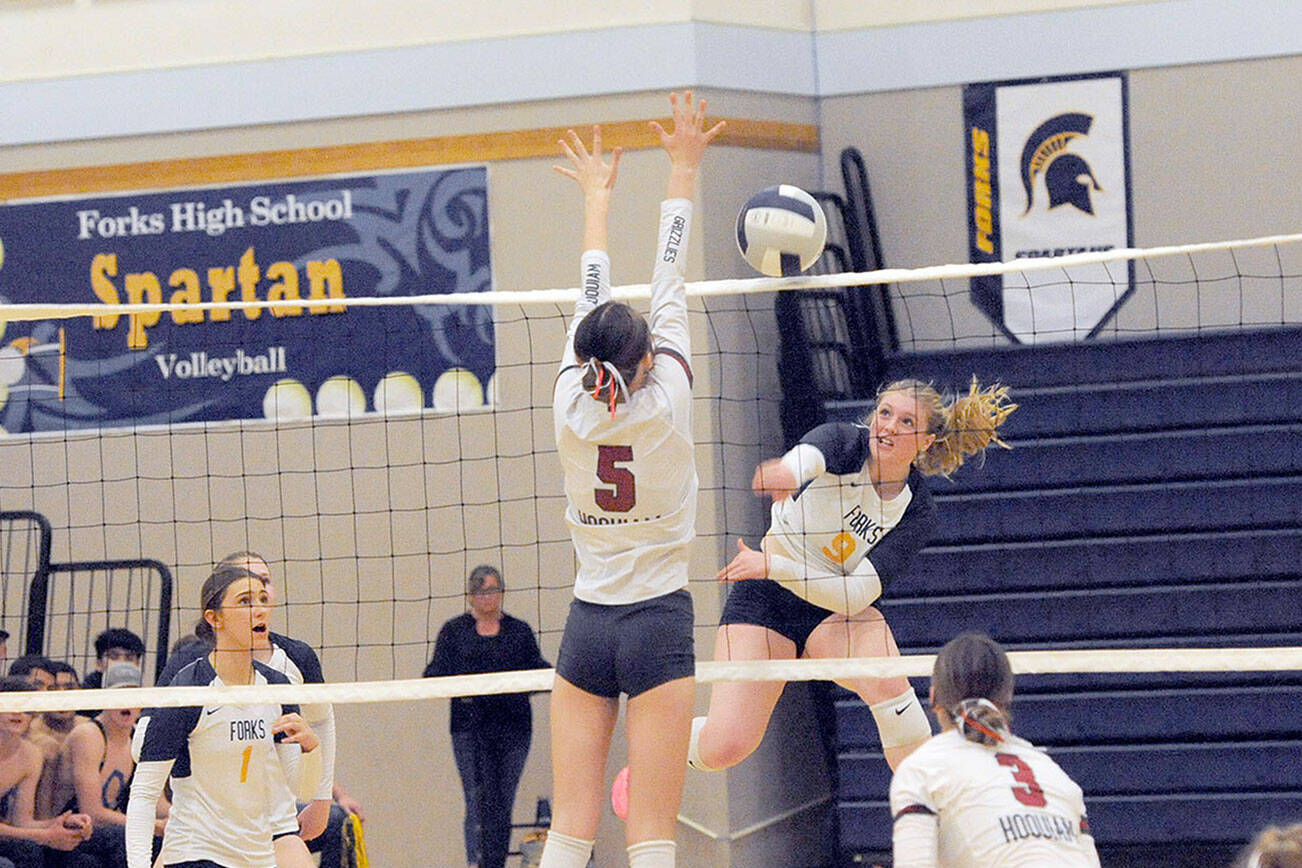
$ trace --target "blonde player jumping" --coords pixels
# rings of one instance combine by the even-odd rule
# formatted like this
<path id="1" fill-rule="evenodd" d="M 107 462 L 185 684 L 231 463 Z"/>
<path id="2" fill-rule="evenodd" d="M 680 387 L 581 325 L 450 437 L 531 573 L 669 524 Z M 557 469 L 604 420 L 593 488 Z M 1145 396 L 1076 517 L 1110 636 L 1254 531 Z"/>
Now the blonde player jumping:
<path id="1" fill-rule="evenodd" d="M 817 426 L 783 457 L 763 462 L 753 476 L 754 493 L 773 498 L 770 528 L 757 551 L 738 539 L 738 553 L 717 577 L 732 583 L 714 644 L 716 660 L 749 660 L 899 656 L 889 625 L 873 604 L 930 538 L 938 521 L 925 476 L 952 474 L 970 457 L 999 442 L 997 430 L 1017 405 L 1006 403 L 1006 387 L 980 388 L 974 377 L 968 393 L 947 401 L 931 385 L 913 380 L 896 381 L 881 388 L 870 416 L 859 424 L 835 423 Z M 694 721 L 689 759 L 694 768 L 713 771 L 738 764 L 758 747 L 784 685 L 780 682 L 730 682 L 713 685 L 708 715 Z M 871 708 L 886 759 L 893 768 L 931 735 L 930 724 L 907 678 L 849 678 L 838 683 L 859 695 Z"/>

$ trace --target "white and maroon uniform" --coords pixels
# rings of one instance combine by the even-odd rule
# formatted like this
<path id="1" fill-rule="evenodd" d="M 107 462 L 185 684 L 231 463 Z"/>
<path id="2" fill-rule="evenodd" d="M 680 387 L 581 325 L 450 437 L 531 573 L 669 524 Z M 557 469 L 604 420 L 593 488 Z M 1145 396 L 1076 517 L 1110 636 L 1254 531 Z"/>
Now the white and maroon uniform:
<path id="1" fill-rule="evenodd" d="M 610 297 L 609 259 L 603 251 L 586 251 L 583 257 L 584 290 L 568 335 L 562 367 L 554 388 L 554 423 L 558 452 L 563 466 L 567 517 L 579 563 L 574 590 L 577 599 L 602 606 L 635 603 L 686 588 L 688 581 L 688 547 L 694 535 L 698 479 L 692 442 L 690 344 L 684 288 L 685 257 L 692 210 L 690 199 L 673 199 L 662 202 L 656 262 L 651 287 L 650 333 L 656 357 L 643 386 L 618 405 L 613 417 L 605 402 L 596 400 L 582 387 L 583 372 L 573 349 L 574 335 L 585 315 Z"/>
<path id="2" fill-rule="evenodd" d="M 955 729 L 937 735 L 907 757 L 895 772 L 890 788 L 891 811 L 894 817 L 894 868 L 1098 868 L 1099 861 L 1088 825 L 1082 791 L 1049 756 L 1025 740 L 1012 736 L 997 746 L 986 746 L 967 740 Z"/>

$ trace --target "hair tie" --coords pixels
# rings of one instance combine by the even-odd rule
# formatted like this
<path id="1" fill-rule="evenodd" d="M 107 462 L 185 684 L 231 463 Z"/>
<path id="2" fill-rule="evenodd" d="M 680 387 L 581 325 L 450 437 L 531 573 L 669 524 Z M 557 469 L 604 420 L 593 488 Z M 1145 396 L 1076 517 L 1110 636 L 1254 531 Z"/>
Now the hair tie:
<path id="1" fill-rule="evenodd" d="M 1005 742 L 1007 725 L 1002 711 L 990 700 L 983 698 L 968 698 L 958 703 L 951 712 L 952 717 L 959 723 L 960 730 L 965 737 L 968 727 L 995 743 Z M 1000 723 L 987 723 L 978 718 L 983 715 L 998 721 Z"/>
<path id="2" fill-rule="evenodd" d="M 617 366 L 608 361 L 600 361 L 595 356 L 589 358 L 583 365 L 585 372 L 591 372 L 596 376 L 592 398 L 600 400 L 603 387 L 608 390 L 606 400 L 613 420 L 619 398 L 622 394 L 625 401 L 629 400 L 629 391 L 622 375 Z"/>

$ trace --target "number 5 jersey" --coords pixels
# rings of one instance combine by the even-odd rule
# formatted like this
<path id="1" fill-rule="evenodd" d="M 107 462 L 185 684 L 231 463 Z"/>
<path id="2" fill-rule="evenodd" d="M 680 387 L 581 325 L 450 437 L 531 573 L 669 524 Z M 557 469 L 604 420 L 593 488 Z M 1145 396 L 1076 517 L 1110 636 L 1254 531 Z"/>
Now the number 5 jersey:
<path id="1" fill-rule="evenodd" d="M 649 322 L 655 361 L 643 385 L 612 411 L 604 400 L 595 400 L 582 384 L 584 374 L 573 349 L 575 331 L 587 313 L 610 297 L 609 259 L 603 251 L 585 251 L 582 262 L 584 286 L 568 335 L 561 370 L 555 383 L 553 410 L 557 446 L 564 472 L 568 522 L 579 563 L 574 592 L 578 600 L 605 605 L 634 603 L 671 593 L 688 586 L 688 546 L 695 533 L 697 481 L 692 435 L 690 346 L 684 280 L 686 250 L 693 204 L 685 198 L 662 202 Z"/>

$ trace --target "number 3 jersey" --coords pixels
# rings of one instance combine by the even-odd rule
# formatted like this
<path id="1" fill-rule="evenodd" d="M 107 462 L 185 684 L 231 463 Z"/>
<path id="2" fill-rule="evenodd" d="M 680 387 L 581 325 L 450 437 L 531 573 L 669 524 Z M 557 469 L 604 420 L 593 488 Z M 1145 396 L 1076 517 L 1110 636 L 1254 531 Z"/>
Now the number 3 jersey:
<path id="1" fill-rule="evenodd" d="M 890 806 L 895 819 L 894 864 L 899 868 L 1094 868 L 1100 865 L 1089 830 L 1081 788 L 1049 757 L 1025 740 L 1012 736 L 993 748 L 976 744 L 952 729 L 932 738 L 903 761 L 890 782 Z"/>
<path id="2" fill-rule="evenodd" d="M 690 200 L 673 198 L 662 203 L 656 261 L 652 279 L 650 329 L 655 361 L 643 384 L 611 412 L 606 400 L 595 400 L 582 384 L 584 373 L 573 350 L 575 332 L 586 314 L 609 298 L 609 259 L 603 251 L 586 251 L 583 256 L 583 291 L 570 327 L 562 367 L 555 384 L 553 411 L 558 454 L 562 463 L 567 504 L 566 515 L 579 564 L 573 592 L 579 600 L 606 605 L 634 603 L 683 589 L 688 583 L 688 548 L 695 532 L 697 481 L 692 438 L 690 344 L 684 286 L 685 258 L 692 208 Z"/>
<path id="3" fill-rule="evenodd" d="M 285 779 L 271 727 L 281 714 L 298 711 L 296 706 L 265 703 L 251 706 L 219 705 L 149 709 L 138 726 L 141 765 L 169 762 L 173 804 L 165 830 L 162 854 L 164 864 L 209 859 L 220 865 L 275 866 L 272 836 L 297 829 L 273 828 L 273 815 Z M 172 686 L 221 686 L 221 680 L 205 656 L 182 668 L 171 682 Z M 254 661 L 254 684 L 291 683 L 285 674 Z"/>

